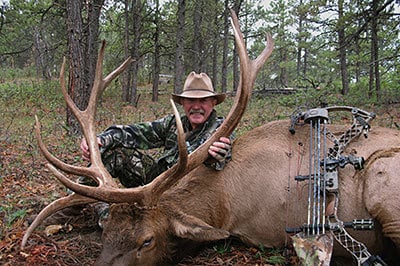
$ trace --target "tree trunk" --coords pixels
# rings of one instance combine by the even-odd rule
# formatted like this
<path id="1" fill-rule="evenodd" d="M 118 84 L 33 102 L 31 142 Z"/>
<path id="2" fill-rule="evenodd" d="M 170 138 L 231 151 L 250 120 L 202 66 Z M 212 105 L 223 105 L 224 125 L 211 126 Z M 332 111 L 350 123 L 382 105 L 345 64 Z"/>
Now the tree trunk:
<path id="1" fill-rule="evenodd" d="M 371 65 L 374 73 L 375 83 L 375 89 L 376 93 L 377 101 L 381 101 L 380 77 L 379 65 L 378 50 L 379 50 L 378 43 L 378 21 L 379 10 L 378 12 L 379 1 L 377 0 L 373 0 L 372 3 L 372 11 L 371 32 Z"/>
<path id="2" fill-rule="evenodd" d="M 194 71 L 198 73 L 202 71 L 201 65 L 202 55 L 201 56 L 202 50 L 202 45 L 201 43 L 203 38 L 201 33 L 202 23 L 202 0 L 197 0 L 199 1 L 195 1 L 195 5 L 193 13 L 193 48 L 192 46 L 194 58 L 192 62 L 192 67 Z"/>
<path id="3" fill-rule="evenodd" d="M 303 48 L 304 53 L 303 58 L 303 66 L 302 70 L 303 70 L 302 74 L 305 76 L 307 72 L 308 66 L 308 56 L 309 52 L 307 48 Z"/>
<path id="4" fill-rule="evenodd" d="M 233 46 L 235 47 L 232 54 L 232 70 L 233 78 L 232 91 L 236 92 L 237 87 L 239 82 L 239 65 L 237 49 L 236 44 Z"/>
<path id="5" fill-rule="evenodd" d="M 229 0 L 225 0 L 224 6 L 224 28 L 223 49 L 222 67 L 221 80 L 221 86 L 222 92 L 226 92 L 227 90 L 227 79 L 228 55 L 228 51 L 229 31 Z"/>
<path id="6" fill-rule="evenodd" d="M 233 53 L 233 66 L 232 64 L 233 72 L 233 91 L 236 91 L 237 86 L 238 86 L 240 74 L 239 73 L 239 62 L 236 44 L 236 42 L 234 42 L 234 48 L 235 46 Z M 239 14 L 242 2 L 244 1 L 242 0 L 235 0 L 235 1 L 233 9 L 238 17 L 239 17 Z"/>
<path id="7" fill-rule="evenodd" d="M 136 60 L 132 65 L 131 72 L 132 77 L 131 84 L 131 97 L 130 101 L 132 105 L 137 106 L 137 94 L 138 74 L 138 70 L 140 55 L 141 28 L 142 18 L 142 5 L 141 0 L 132 0 L 132 17 L 133 33 L 134 37 L 131 54 L 132 58 Z"/>
<path id="8" fill-rule="evenodd" d="M 99 17 L 104 0 L 97 0 L 87 1 L 84 6 L 82 1 L 66 0 L 67 10 L 68 45 L 70 61 L 69 62 L 68 93 L 79 109 L 83 110 L 87 107 L 94 79 L 96 63 L 97 59 L 98 41 Z M 77 134 L 81 133 L 80 126 L 73 115 L 71 111 L 67 108 L 67 122 L 70 134 Z M 87 17 L 83 19 L 82 14 L 83 9 Z"/>
<path id="9" fill-rule="evenodd" d="M 185 17 L 186 5 L 185 0 L 178 0 L 177 17 L 177 23 L 176 42 L 175 65 L 174 89 L 174 93 L 180 93 L 182 92 L 184 72 L 185 72 L 184 67 L 183 53 L 184 51 L 185 21 Z"/>
<path id="10" fill-rule="evenodd" d="M 100 13 L 104 0 L 97 0 L 87 1 L 84 6 L 82 1 L 66 0 L 67 10 L 68 45 L 70 59 L 69 63 L 68 93 L 79 109 L 83 110 L 87 107 L 94 79 L 97 58 L 99 19 Z M 70 134 L 77 134 L 81 133 L 80 126 L 73 115 L 71 111 L 67 108 L 67 122 Z M 84 19 L 82 16 L 83 10 L 87 17 Z"/>
<path id="11" fill-rule="evenodd" d="M 156 4 L 154 19 L 155 28 L 154 39 L 154 52 L 153 73 L 153 82 L 152 101 L 157 103 L 158 99 L 158 87 L 159 83 L 160 65 L 160 50 L 159 37 L 160 33 L 159 24 L 159 0 L 155 0 Z"/>
<path id="12" fill-rule="evenodd" d="M 81 40 L 83 37 L 83 23 L 81 13 L 83 7 L 81 1 L 68 0 L 66 1 L 67 9 L 67 19 L 68 39 L 69 61 L 68 93 L 77 106 L 81 109 L 86 108 L 88 99 L 84 86 L 85 82 L 84 77 L 83 47 L 81 47 Z M 69 133 L 76 133 L 80 132 L 80 127 L 77 121 L 74 117 L 71 111 L 67 107 L 67 124 L 69 127 Z"/>
<path id="13" fill-rule="evenodd" d="M 288 57 L 288 53 L 287 49 L 281 49 L 280 52 L 280 57 L 282 61 L 283 62 L 284 62 L 283 66 L 280 67 L 280 83 L 279 85 L 283 87 L 287 87 L 288 82 L 287 65 Z"/>
<path id="14" fill-rule="evenodd" d="M 52 78 L 52 74 L 50 68 L 52 64 L 51 60 L 51 56 L 49 56 L 50 50 L 48 46 L 49 46 L 45 38 L 42 37 L 41 27 L 35 27 L 34 30 L 35 30 L 34 35 L 35 59 L 35 63 L 37 71 L 37 75 L 42 77 L 46 79 L 50 79 Z"/>
<path id="15" fill-rule="evenodd" d="M 218 84 L 218 72 L 220 68 L 218 64 L 219 46 L 219 39 L 220 37 L 218 24 L 219 19 L 218 17 L 219 15 L 217 11 L 218 0 L 215 0 L 215 4 L 214 17 L 213 38 L 212 64 L 212 80 L 214 88 L 215 89 L 217 88 Z"/>
<path id="16" fill-rule="evenodd" d="M 127 58 L 130 56 L 129 47 L 130 42 L 129 25 L 129 0 L 125 0 L 124 3 L 125 7 L 124 8 L 124 20 L 125 24 L 124 33 L 124 57 Z M 131 78 L 131 66 L 129 66 L 127 71 L 122 72 L 122 101 L 127 102 L 129 102 L 131 98 L 130 87 L 131 89 L 131 82 L 130 84 Z"/>
<path id="17" fill-rule="evenodd" d="M 355 47 L 355 52 L 357 56 L 357 59 L 355 63 L 355 81 L 356 83 L 360 82 L 361 74 L 361 69 L 362 71 L 361 65 L 361 61 L 359 55 L 360 55 L 362 50 L 360 46 L 360 36 L 358 35 L 356 36 L 355 37 L 354 43 Z"/>
<path id="18" fill-rule="evenodd" d="M 305 13 L 301 12 L 298 17 L 298 32 L 297 54 L 297 58 L 296 75 L 299 77 L 302 73 L 302 52 L 303 38 L 303 33 L 304 29 L 303 28 L 304 14 Z M 299 5 L 302 8 L 303 2 L 304 1 L 300 0 Z"/>
<path id="19" fill-rule="evenodd" d="M 341 90 L 342 95 L 344 95 L 348 94 L 349 90 L 348 76 L 347 65 L 345 37 L 345 33 L 343 24 L 342 22 L 344 19 L 343 0 L 339 0 L 338 3 L 339 16 L 338 23 L 340 25 L 338 28 L 338 44 L 340 63 L 340 68 L 342 84 L 342 92 Z"/>

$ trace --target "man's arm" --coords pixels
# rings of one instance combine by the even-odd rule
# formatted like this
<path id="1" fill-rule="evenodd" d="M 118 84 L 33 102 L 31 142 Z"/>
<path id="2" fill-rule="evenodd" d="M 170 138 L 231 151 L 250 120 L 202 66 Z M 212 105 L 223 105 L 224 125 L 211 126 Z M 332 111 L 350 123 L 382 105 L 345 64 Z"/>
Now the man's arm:
<path id="1" fill-rule="evenodd" d="M 158 148 L 164 146 L 165 143 L 166 133 L 171 123 L 173 116 L 166 116 L 166 117 L 150 122 L 138 123 L 130 125 L 114 125 L 108 128 L 97 136 L 99 145 L 102 151 L 118 147 L 146 149 Z M 86 140 L 82 139 L 80 148 L 84 159 L 90 159 L 90 154 L 87 145 Z"/>
<path id="2" fill-rule="evenodd" d="M 97 136 L 101 139 L 102 147 L 104 149 L 109 149 L 117 147 L 136 148 L 144 150 L 148 149 L 157 148 L 164 146 L 167 132 L 173 118 L 174 116 L 170 115 L 163 118 L 150 122 L 138 123 L 130 125 L 115 125 L 110 127 Z"/>

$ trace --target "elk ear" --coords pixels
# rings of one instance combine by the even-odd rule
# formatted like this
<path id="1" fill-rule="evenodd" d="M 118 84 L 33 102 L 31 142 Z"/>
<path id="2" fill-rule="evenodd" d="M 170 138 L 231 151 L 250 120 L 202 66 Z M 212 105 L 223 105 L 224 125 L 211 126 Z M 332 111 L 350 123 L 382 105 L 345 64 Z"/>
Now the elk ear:
<path id="1" fill-rule="evenodd" d="M 214 241 L 222 239 L 229 237 L 230 233 L 228 231 L 216 228 L 213 227 L 201 220 L 193 216 L 181 213 L 180 212 L 179 217 L 174 217 L 171 222 L 172 226 L 172 229 L 176 236 L 183 238 L 192 240 L 197 241 Z"/>

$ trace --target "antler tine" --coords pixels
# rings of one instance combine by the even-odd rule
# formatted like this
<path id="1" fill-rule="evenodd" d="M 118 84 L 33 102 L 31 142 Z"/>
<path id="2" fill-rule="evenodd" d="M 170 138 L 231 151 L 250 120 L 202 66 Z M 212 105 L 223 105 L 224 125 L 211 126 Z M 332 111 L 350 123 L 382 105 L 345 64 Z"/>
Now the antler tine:
<path id="1" fill-rule="evenodd" d="M 24 236 L 21 246 L 22 249 L 26 244 L 27 240 L 36 227 L 46 218 L 53 213 L 64 208 L 76 205 L 95 202 L 98 200 L 103 200 L 104 192 L 99 192 L 106 188 L 110 190 L 114 189 L 118 187 L 102 163 L 96 136 L 94 119 L 96 112 L 96 106 L 98 99 L 108 84 L 124 70 L 133 61 L 129 58 L 103 80 L 102 77 L 103 62 L 105 46 L 105 42 L 103 42 L 97 63 L 94 86 L 90 98 L 88 107 L 82 112 L 75 104 L 67 92 L 64 73 L 65 72 L 66 58 L 63 59 L 60 75 L 60 82 L 63 95 L 68 107 L 70 108 L 80 124 L 88 143 L 91 154 L 91 163 L 90 167 L 79 167 L 65 163 L 50 153 L 44 144 L 42 139 L 40 130 L 41 126 L 38 118 L 35 115 L 36 125 L 36 133 L 39 147 L 48 162 L 47 166 L 64 185 L 77 193 L 62 198 L 55 201 L 40 212 L 28 229 Z M 70 174 L 81 175 L 92 178 L 99 183 L 99 187 L 92 187 L 88 190 L 88 186 L 78 184 L 72 181 L 61 172 L 58 169 Z M 135 199 L 140 200 L 143 196 L 139 193 Z"/>
<path id="2" fill-rule="evenodd" d="M 91 164 L 89 168 L 84 168 L 70 167 L 66 164 L 60 163 L 60 161 L 51 160 L 47 157 L 46 158 L 58 168 L 62 170 L 70 173 L 83 175 L 94 179 L 101 186 L 104 184 L 108 185 L 112 187 L 116 187 L 116 184 L 105 168 L 102 162 L 97 141 L 95 125 L 94 121 L 97 107 L 97 102 L 107 85 L 124 70 L 132 62 L 131 58 L 129 58 L 104 79 L 102 78 L 104 53 L 105 53 L 105 41 L 103 41 L 98 55 L 94 83 L 87 108 L 83 111 L 79 109 L 71 98 L 66 89 L 64 72 L 66 61 L 64 57 L 60 75 L 60 81 L 63 95 L 66 102 L 81 126 L 82 130 L 87 142 L 91 156 Z M 64 179 L 63 184 L 67 185 L 70 189 L 73 184 Z M 56 175 L 61 177 L 64 175 Z"/>
<path id="3" fill-rule="evenodd" d="M 75 109 L 74 113 L 80 124 L 88 145 L 91 156 L 91 165 L 98 171 L 104 172 L 104 174 L 98 177 L 102 182 L 111 184 L 111 186 L 115 186 L 115 183 L 112 178 L 104 167 L 102 162 L 96 135 L 95 122 L 95 118 L 98 101 L 106 87 L 111 83 L 113 79 L 117 77 L 132 61 L 130 57 L 124 61 L 121 65 L 103 79 L 103 64 L 106 42 L 103 40 L 101 48 L 99 51 L 93 87 L 87 108 L 83 111 L 81 111 L 74 105 L 68 107 Z"/>
<path id="4" fill-rule="evenodd" d="M 252 62 L 258 71 L 265 63 L 271 54 L 273 50 L 274 45 L 273 44 L 273 39 L 270 33 L 267 33 L 266 36 L 266 42 L 270 44 L 271 44 L 264 48 L 263 52 L 254 60 Z"/>
<path id="5" fill-rule="evenodd" d="M 188 159 L 188 153 L 185 141 L 183 125 L 182 124 L 179 113 L 173 100 L 171 98 L 170 100 L 176 120 L 178 134 L 178 144 L 179 158 L 177 164 L 173 166 L 170 170 L 165 172 L 159 176 L 151 184 L 152 191 L 151 194 L 152 195 L 151 200 L 151 205 L 158 201 L 159 196 L 167 189 L 177 182 L 181 178 L 187 167 Z"/>
<path id="6" fill-rule="evenodd" d="M 179 160 L 178 160 L 176 172 L 181 172 L 186 168 L 188 160 L 188 153 L 185 141 L 184 131 L 181 119 L 177 108 L 174 101 L 170 98 L 170 102 L 173 108 L 173 112 L 176 119 L 177 128 L 178 134 L 178 142 Z"/>
<path id="7" fill-rule="evenodd" d="M 54 201 L 43 209 L 38 215 L 29 227 L 25 233 L 21 243 L 21 249 L 24 249 L 26 245 L 28 239 L 33 232 L 47 217 L 56 212 L 63 209 L 67 206 L 72 206 L 91 203 L 97 202 L 97 200 L 89 198 L 76 194 L 71 194 L 71 195 L 64 197 Z"/>
<path id="8" fill-rule="evenodd" d="M 39 148 L 46 159 L 59 169 L 62 169 L 67 172 L 72 174 L 88 176 L 92 174 L 92 171 L 88 168 L 84 167 L 80 167 L 68 164 L 65 163 L 50 153 L 46 146 L 43 142 L 40 131 L 41 125 L 37 116 L 35 114 L 36 125 L 35 127 L 36 137 L 38 141 Z"/>
<path id="9" fill-rule="evenodd" d="M 63 95 L 68 107 L 70 108 L 80 124 L 88 144 L 91 155 L 91 165 L 88 167 L 81 167 L 67 164 L 51 154 L 43 142 L 40 132 L 40 123 L 36 116 L 36 131 L 39 147 L 45 157 L 50 163 L 48 167 L 65 186 L 78 193 L 85 196 L 102 200 L 101 193 L 97 193 L 91 190 L 87 190 L 87 186 L 78 184 L 72 181 L 57 169 L 59 169 L 67 173 L 89 177 L 99 183 L 100 189 L 108 186 L 112 188 L 117 187 L 116 183 L 105 168 L 102 162 L 96 136 L 94 118 L 95 120 L 96 106 L 98 99 L 108 84 L 124 70 L 133 61 L 129 58 L 104 79 L 102 79 L 102 69 L 105 47 L 104 41 L 99 53 L 96 70 L 95 79 L 88 106 L 84 111 L 80 110 L 75 104 L 67 92 L 65 78 L 65 71 L 66 59 L 64 58 L 60 74 L 60 82 Z"/>

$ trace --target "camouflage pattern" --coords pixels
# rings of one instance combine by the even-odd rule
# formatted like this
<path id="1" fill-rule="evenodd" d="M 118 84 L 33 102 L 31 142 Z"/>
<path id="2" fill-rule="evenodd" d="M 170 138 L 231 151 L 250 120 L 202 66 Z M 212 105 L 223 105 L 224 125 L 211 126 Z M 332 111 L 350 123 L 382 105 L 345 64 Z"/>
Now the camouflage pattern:
<path id="1" fill-rule="evenodd" d="M 293 246 L 299 259 L 300 259 L 301 265 L 314 266 L 329 266 L 333 250 L 333 235 L 330 233 L 313 236 L 305 236 L 305 234 L 301 232 L 291 237 L 293 241 Z"/>
<path id="2" fill-rule="evenodd" d="M 102 159 L 107 169 L 114 178 L 118 178 L 124 187 L 134 187 L 143 185 L 150 182 L 161 173 L 177 162 L 179 155 L 177 144 L 177 131 L 175 118 L 172 114 L 152 122 L 138 123 L 130 125 L 115 125 L 110 127 L 100 134 Z M 186 141 L 188 152 L 192 152 L 209 138 L 214 131 L 222 124 L 223 118 L 217 116 L 214 110 L 207 121 L 202 126 L 192 130 L 189 120 L 186 116 L 182 116 L 181 118 L 186 136 Z M 217 170 L 222 170 L 226 162 L 231 159 L 230 150 L 224 162 L 219 162 L 211 158 L 204 163 Z M 162 148 L 163 150 L 158 158 L 152 158 L 139 150 L 144 150 L 154 149 L 156 148 Z"/>

